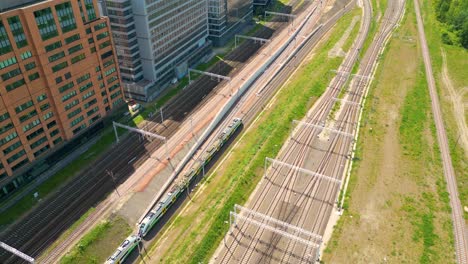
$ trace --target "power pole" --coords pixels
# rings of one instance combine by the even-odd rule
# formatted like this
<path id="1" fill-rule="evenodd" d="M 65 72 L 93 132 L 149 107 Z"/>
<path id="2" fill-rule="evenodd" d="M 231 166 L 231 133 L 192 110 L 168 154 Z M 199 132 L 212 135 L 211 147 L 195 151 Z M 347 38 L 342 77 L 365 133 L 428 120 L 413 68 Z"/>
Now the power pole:
<path id="1" fill-rule="evenodd" d="M 111 180 L 112 179 L 114 186 L 114 188 L 119 197 L 121 197 L 119 191 L 118 193 L 117 184 L 114 177 L 113 171 L 106 170 L 107 175 L 110 176 Z"/>

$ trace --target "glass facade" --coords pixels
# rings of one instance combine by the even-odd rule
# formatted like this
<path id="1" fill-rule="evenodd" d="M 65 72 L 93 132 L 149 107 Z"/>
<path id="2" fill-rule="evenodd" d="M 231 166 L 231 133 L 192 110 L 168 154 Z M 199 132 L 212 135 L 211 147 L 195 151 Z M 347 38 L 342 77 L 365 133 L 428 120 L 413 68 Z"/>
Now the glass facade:
<path id="1" fill-rule="evenodd" d="M 56 11 L 58 18 L 62 31 L 62 33 L 64 33 L 68 32 L 77 28 L 77 26 L 75 22 L 75 18 L 73 12 L 70 2 L 66 2 L 55 6 Z"/>
<path id="2" fill-rule="evenodd" d="M 43 41 L 50 39 L 54 37 L 58 36 L 58 33 L 56 24 L 50 7 L 44 9 L 36 11 L 34 13 L 35 18 L 39 32 Z"/>
<path id="3" fill-rule="evenodd" d="M 7 19 L 10 27 L 10 29 L 14 37 L 17 47 L 20 48 L 27 46 L 28 44 L 21 22 L 18 16 L 14 16 Z"/>

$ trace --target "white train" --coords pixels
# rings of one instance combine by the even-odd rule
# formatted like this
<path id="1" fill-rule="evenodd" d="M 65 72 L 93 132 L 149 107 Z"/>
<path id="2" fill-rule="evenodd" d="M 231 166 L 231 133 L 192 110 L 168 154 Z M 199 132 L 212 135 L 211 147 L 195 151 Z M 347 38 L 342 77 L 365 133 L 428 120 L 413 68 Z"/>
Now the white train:
<path id="1" fill-rule="evenodd" d="M 138 225 L 138 233 L 130 237 L 139 237 L 138 243 L 152 228 L 162 217 L 170 207 L 185 190 L 187 187 L 196 177 L 202 170 L 202 168 L 208 164 L 214 156 L 242 124 L 242 119 L 236 117 L 223 131 L 218 137 L 217 139 L 203 155 L 200 161 L 196 162 L 190 171 L 183 176 L 171 189 L 163 198 L 160 202 L 159 201 Z M 118 258 L 121 247 L 109 258 L 106 264 L 117 263 L 121 263 L 130 252 L 135 248 L 136 244 L 131 249 L 127 251 L 124 258 L 119 259 L 120 262 L 108 262 L 113 260 L 114 255 Z"/>
<path id="2" fill-rule="evenodd" d="M 124 262 L 124 261 L 132 251 L 134 248 L 138 246 L 138 243 L 140 243 L 141 239 L 139 236 L 135 235 L 130 235 L 132 236 L 127 237 L 124 241 L 113 254 L 109 257 L 105 263 L 108 264 L 119 264 Z"/>

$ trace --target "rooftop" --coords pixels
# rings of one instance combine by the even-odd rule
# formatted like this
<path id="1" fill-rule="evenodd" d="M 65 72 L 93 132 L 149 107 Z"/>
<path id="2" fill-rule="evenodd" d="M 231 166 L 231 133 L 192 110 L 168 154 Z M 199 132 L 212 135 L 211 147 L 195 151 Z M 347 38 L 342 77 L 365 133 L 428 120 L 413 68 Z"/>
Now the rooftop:
<path id="1" fill-rule="evenodd" d="M 48 1 L 50 0 L 0 0 L 0 14 L 8 11 L 24 7 L 42 2 Z"/>

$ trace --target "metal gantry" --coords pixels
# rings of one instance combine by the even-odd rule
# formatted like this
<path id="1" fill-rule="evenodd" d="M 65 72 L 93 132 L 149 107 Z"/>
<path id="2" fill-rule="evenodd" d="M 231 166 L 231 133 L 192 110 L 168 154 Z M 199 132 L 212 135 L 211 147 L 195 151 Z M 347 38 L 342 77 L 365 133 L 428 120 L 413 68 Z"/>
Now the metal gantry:
<path id="1" fill-rule="evenodd" d="M 329 181 L 336 184 L 341 184 L 341 180 L 328 176 L 318 173 L 299 167 L 291 164 L 267 157 L 265 158 L 264 169 L 264 176 L 266 176 L 267 166 L 268 161 L 272 164 L 278 164 L 289 168 L 312 176 L 315 177 Z"/>
<path id="2" fill-rule="evenodd" d="M 259 228 L 267 230 L 280 235 L 289 239 L 294 240 L 306 246 L 306 250 L 316 249 L 316 259 L 318 259 L 319 251 L 322 243 L 323 237 L 299 227 L 290 224 L 261 213 L 249 209 L 236 204 L 233 211 L 230 212 L 230 233 L 234 232 L 232 227 L 237 226 L 238 221 L 242 220 Z"/>
<path id="3" fill-rule="evenodd" d="M 248 36 L 242 35 L 235 35 L 235 48 L 237 48 L 238 40 L 238 38 L 242 38 L 252 40 L 257 41 L 263 44 L 266 43 L 271 42 L 271 40 L 270 39 L 266 39 L 262 38 Z"/>
<path id="4" fill-rule="evenodd" d="M 29 256 L 13 247 L 10 246 L 5 243 L 0 241 L 0 247 L 9 252 L 31 263 L 35 263 L 35 259 Z"/>
<path id="5" fill-rule="evenodd" d="M 202 71 L 194 69 L 189 68 L 188 71 L 189 79 L 189 83 L 191 83 L 191 77 L 190 73 L 192 72 L 217 78 L 218 80 L 218 82 L 222 79 L 229 81 L 231 81 L 231 78 L 226 76 L 221 75 L 209 72 Z"/>
<path id="6" fill-rule="evenodd" d="M 301 125 L 307 126 L 313 128 L 322 129 L 330 131 L 337 134 L 352 138 L 354 138 L 354 136 L 352 134 L 338 130 L 336 129 L 323 126 L 309 123 L 301 121 L 295 120 L 293 120 L 293 123 L 297 123 Z"/>
<path id="7" fill-rule="evenodd" d="M 114 121 L 113 122 L 113 126 L 116 138 L 116 141 L 119 142 L 117 127 L 120 127 L 129 130 L 133 132 L 140 133 L 140 134 L 156 138 L 164 142 L 166 155 L 168 159 L 170 159 L 167 142 L 167 138 L 163 136 L 153 133 L 140 129 L 121 124 Z"/>

